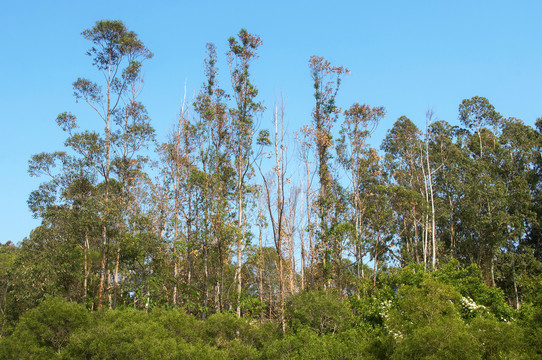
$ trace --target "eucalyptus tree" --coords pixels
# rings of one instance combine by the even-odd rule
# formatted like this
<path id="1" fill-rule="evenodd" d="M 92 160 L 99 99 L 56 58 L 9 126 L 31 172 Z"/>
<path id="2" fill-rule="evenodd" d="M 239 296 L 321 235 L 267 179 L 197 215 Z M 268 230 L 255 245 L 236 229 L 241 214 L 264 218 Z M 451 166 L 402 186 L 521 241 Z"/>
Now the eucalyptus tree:
<path id="1" fill-rule="evenodd" d="M 483 129 L 488 127 L 496 128 L 503 117 L 497 112 L 492 104 L 485 98 L 476 96 L 470 99 L 464 99 L 459 107 L 459 118 L 462 124 L 467 127 L 468 130 L 474 131 L 478 140 L 479 147 L 476 149 L 472 149 L 474 155 L 482 159 L 484 155 Z"/>
<path id="2" fill-rule="evenodd" d="M 287 180 L 287 165 L 284 120 L 284 110 L 282 105 L 279 111 L 279 107 L 275 107 L 275 111 L 273 117 L 273 125 L 274 129 L 271 140 L 267 131 L 261 132 L 258 139 L 259 144 L 273 146 L 273 152 L 274 162 L 272 172 L 266 177 L 259 167 L 264 186 L 263 188 L 266 205 L 272 230 L 274 245 L 278 259 L 277 267 L 280 293 L 279 302 L 279 320 L 283 333 L 285 330 L 285 319 L 284 315 L 285 303 L 284 255 L 283 247 L 286 241 L 288 231 L 288 227 L 286 215 L 287 207 L 287 200 L 285 194 Z"/>
<path id="3" fill-rule="evenodd" d="M 77 117 L 70 113 L 62 113 L 57 118 L 57 124 L 69 134 L 65 144 L 74 158 L 91 168 L 96 181 L 98 210 L 101 221 L 100 270 L 97 299 L 97 307 L 102 308 L 108 265 L 108 250 L 111 236 L 122 215 L 115 214 L 114 208 L 120 206 L 111 199 L 114 192 L 117 200 L 123 196 L 134 179 L 134 170 L 139 168 L 140 162 L 135 155 L 142 145 L 152 137 L 152 129 L 149 124 L 149 120 L 143 105 L 136 100 L 139 94 L 141 79 L 141 61 L 153 56 L 134 32 L 128 30 L 124 23 L 120 21 L 103 20 L 97 22 L 93 27 L 82 32 L 83 37 L 91 42 L 93 46 L 86 52 L 92 59 L 92 63 L 103 79 L 102 84 L 85 78 L 79 78 L 73 84 L 75 99 L 86 102 L 104 124 L 103 132 L 88 131 L 78 132 Z M 38 168 L 42 164 L 52 165 L 51 159 L 65 157 L 65 152 L 33 157 L 32 161 Z"/>
<path id="4" fill-rule="evenodd" d="M 317 154 L 319 186 L 318 205 L 319 228 L 318 232 L 319 246 L 321 250 L 322 284 L 325 287 L 329 286 L 331 281 L 331 272 L 330 268 L 331 252 L 329 241 L 330 232 L 329 225 L 331 218 L 333 203 L 333 193 L 331 188 L 333 184 L 332 173 L 329 167 L 330 149 L 333 145 L 331 130 L 342 110 L 336 104 L 336 98 L 343 74 L 350 72 L 342 66 L 336 67 L 322 57 L 312 56 L 309 61 L 309 66 L 313 83 L 315 104 L 312 113 L 312 126 L 310 130 Z"/>
<path id="5" fill-rule="evenodd" d="M 533 198 L 533 204 L 535 208 L 535 219 L 529 222 L 528 225 L 527 235 L 525 240 L 526 244 L 533 249 L 534 255 L 538 261 L 542 261 L 542 188 L 540 185 L 542 181 L 542 117 L 536 120 L 535 127 L 535 139 L 530 141 L 532 144 L 532 149 L 536 157 L 533 162 L 533 168 L 531 174 L 529 177 L 529 184 Z"/>
<path id="6" fill-rule="evenodd" d="M 486 98 L 480 97 L 475 97 L 461 101 L 459 108 L 459 117 L 462 123 L 469 131 L 465 133 L 465 150 L 470 154 L 463 170 L 468 177 L 464 187 L 465 196 L 460 204 L 461 218 L 461 228 L 463 239 L 463 252 L 469 255 L 470 261 L 475 262 L 482 267 L 487 282 L 495 285 L 494 269 L 495 257 L 498 251 L 506 241 L 510 217 L 508 209 L 509 195 L 506 182 L 501 169 L 506 157 L 506 152 L 499 139 L 501 135 L 501 126 L 503 119 Z"/>
<path id="7" fill-rule="evenodd" d="M 368 150 L 367 139 L 376 128 L 377 124 L 385 116 L 385 111 L 383 107 L 372 108 L 367 105 L 361 105 L 356 103 L 345 111 L 345 119 L 341 127 L 341 137 L 339 140 L 337 148 L 339 161 L 347 173 L 350 183 L 350 190 L 349 201 L 353 210 L 353 217 L 354 229 L 351 240 L 354 250 L 354 255 L 356 260 L 358 281 L 361 276 L 363 271 L 363 267 L 364 247 L 362 243 L 363 239 L 363 219 L 367 210 L 372 195 L 370 191 L 363 191 L 365 183 L 377 175 L 374 171 L 380 171 L 380 169 L 371 166 L 370 157 L 376 155 Z"/>
<path id="8" fill-rule="evenodd" d="M 403 242 L 403 256 L 407 261 L 411 261 L 427 263 L 428 249 L 424 229 L 427 207 L 424 182 L 422 147 L 421 132 L 409 118 L 402 115 L 388 132 L 380 148 L 385 151 L 385 167 L 388 174 L 395 186 L 391 188 L 394 193 L 394 199 L 402 199 L 394 202 L 398 225 L 400 230 L 399 235 Z"/>
<path id="9" fill-rule="evenodd" d="M 497 175 L 502 179 L 507 196 L 507 226 L 502 228 L 506 235 L 505 243 L 499 245 L 496 255 L 495 276 L 497 284 L 504 290 L 513 305 L 519 309 L 521 298 L 521 278 L 527 278 L 540 271 L 542 263 L 536 260 L 533 250 L 529 245 L 528 236 L 530 227 L 537 224 L 537 187 L 536 164 L 539 158 L 538 144 L 540 140 L 540 135 L 535 129 L 525 124 L 521 120 L 514 118 L 500 120 L 500 132 L 499 141 L 502 146 Z"/>
<path id="10" fill-rule="evenodd" d="M 237 40 L 234 36 L 229 38 L 228 62 L 230 67 L 230 75 L 232 86 L 232 96 L 235 103 L 234 107 L 230 108 L 230 114 L 232 118 L 232 137 L 231 142 L 236 180 L 238 228 L 237 243 L 237 266 L 236 270 L 237 290 L 237 315 L 241 316 L 240 300 L 242 288 L 242 276 L 243 250 L 246 243 L 246 195 L 249 190 L 247 182 L 253 174 L 251 160 L 253 155 L 252 144 L 255 133 L 255 125 L 254 120 L 265 110 L 261 102 L 257 100 L 258 90 L 254 85 L 249 70 L 253 61 L 258 58 L 257 51 L 262 42 L 259 36 L 251 34 L 246 29 L 240 29 Z"/>
<path id="11" fill-rule="evenodd" d="M 313 141 L 313 135 L 312 127 L 305 125 L 296 133 L 297 147 L 297 156 L 302 165 L 301 178 L 304 180 L 302 184 L 302 190 L 304 194 L 303 204 L 300 216 L 301 220 L 305 222 L 306 226 L 300 227 L 301 253 L 301 258 L 302 264 L 301 268 L 302 282 L 302 289 L 305 289 L 305 283 L 314 285 L 315 274 L 314 267 L 316 261 L 316 257 L 314 233 L 314 219 L 315 214 L 313 186 L 312 185 L 315 173 L 313 170 L 315 165 L 314 159 L 315 155 L 315 145 Z M 308 252 L 305 250 L 304 241 L 304 233 L 308 234 Z M 306 274 L 305 268 L 310 271 Z"/>
<path id="12" fill-rule="evenodd" d="M 231 161 L 232 153 L 231 145 L 233 133 L 232 118 L 228 112 L 226 103 L 229 97 L 224 90 L 220 88 L 218 81 L 218 71 L 216 49 L 214 44 L 210 43 L 207 46 L 207 57 L 204 62 L 204 69 L 206 80 L 194 102 L 194 108 L 199 117 L 196 126 L 196 130 L 199 137 L 199 163 L 202 179 L 199 184 L 203 197 L 202 201 L 204 209 L 199 225 L 203 231 L 201 244 L 204 278 L 204 309 L 210 308 L 210 286 L 214 286 L 214 308 L 218 311 L 222 311 L 223 307 L 224 277 L 225 265 L 229 258 L 228 252 L 233 232 L 233 225 L 231 201 L 234 195 L 234 169 Z"/>
<path id="13" fill-rule="evenodd" d="M 38 177 L 43 176 L 50 180 L 43 183 L 30 194 L 28 204 L 35 218 L 42 218 L 42 223 L 28 239 L 22 241 L 29 246 L 25 246 L 24 259 L 31 259 L 28 264 L 31 268 L 38 269 L 33 263 L 39 264 L 54 272 L 59 266 L 46 266 L 56 262 L 60 265 L 60 259 L 81 266 L 76 278 L 80 283 L 77 295 L 72 289 L 70 296 L 80 301 L 86 302 L 88 291 L 88 280 L 93 278 L 92 274 L 95 267 L 92 260 L 92 253 L 99 237 L 100 229 L 98 190 L 96 183 L 96 177 L 92 169 L 85 161 L 69 155 L 65 152 L 35 154 L 29 162 L 29 175 Z M 58 249 L 48 252 L 49 247 L 42 247 L 39 243 L 47 243 Z M 72 258 L 55 256 L 68 253 L 72 253 Z M 47 278 L 52 279 L 59 275 L 50 274 Z M 41 251 L 41 254 L 33 254 L 32 251 Z M 35 261 L 35 257 L 42 257 L 40 261 Z M 28 271 L 27 275 L 31 276 L 33 271 Z M 46 272 L 37 270 L 35 274 Z M 29 277 L 28 281 L 33 282 Z"/>
<path id="14" fill-rule="evenodd" d="M 195 168 L 195 135 L 188 118 L 188 107 L 183 100 L 178 122 L 172 132 L 170 140 L 160 146 L 159 150 L 162 159 L 161 164 L 164 190 L 167 195 L 164 202 L 166 220 L 164 226 L 164 232 L 170 240 L 172 260 L 173 264 L 172 304 L 176 306 L 179 298 L 178 285 L 181 280 L 181 273 L 183 265 L 185 265 L 185 276 L 183 280 L 184 284 L 190 284 L 192 276 L 192 267 L 190 253 L 193 220 L 193 191 L 192 172 Z"/>
<path id="15" fill-rule="evenodd" d="M 457 229 L 460 223 L 459 204 L 461 200 L 463 192 L 463 183 L 465 179 L 464 165 L 468 162 L 468 154 L 465 150 L 462 144 L 462 133 L 465 131 L 457 126 L 453 126 L 442 120 L 431 123 L 428 129 L 429 146 L 429 150 L 433 164 L 438 164 L 438 171 L 435 172 L 433 180 L 434 181 L 435 205 L 440 210 L 435 214 L 436 228 L 436 234 L 442 244 L 441 255 L 448 257 L 457 257 Z"/>

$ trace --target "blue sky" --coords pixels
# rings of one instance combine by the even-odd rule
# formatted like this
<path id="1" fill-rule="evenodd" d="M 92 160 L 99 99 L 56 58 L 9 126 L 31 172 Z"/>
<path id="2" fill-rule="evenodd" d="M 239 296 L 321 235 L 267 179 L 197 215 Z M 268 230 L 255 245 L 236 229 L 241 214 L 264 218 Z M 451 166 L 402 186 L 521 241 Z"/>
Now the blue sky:
<path id="1" fill-rule="evenodd" d="M 60 112 L 70 111 L 79 116 L 82 126 L 100 128 L 101 124 L 83 105 L 74 102 L 71 83 L 79 77 L 97 77 L 85 52 L 89 44 L 79 33 L 101 19 L 121 19 L 135 32 L 156 56 L 144 64 L 145 86 L 140 99 L 147 107 L 159 138 L 164 140 L 176 120 L 186 83 L 188 97 L 198 90 L 203 81 L 202 67 L 206 42 L 217 44 L 221 71 L 226 75 L 227 39 L 243 28 L 262 37 L 263 45 L 252 72 L 262 100 L 269 109 L 281 94 L 285 101 L 287 119 L 291 132 L 310 122 L 312 91 L 308 60 L 311 55 L 323 56 L 334 64 L 348 67 L 352 73 L 344 79 L 338 101 L 345 108 L 356 102 L 386 107 L 387 115 L 375 134 L 371 143 L 376 147 L 399 116 L 406 115 L 423 129 L 426 109 L 433 108 L 437 118 L 457 124 L 457 108 L 462 99 L 477 96 L 486 96 L 501 114 L 518 118 L 531 125 L 542 113 L 542 28 L 540 24 L 542 1 L 281 1 L 275 1 L 158 1 L 153 3 L 140 1 L 43 1 L 5 2 L 0 13 L 0 121 L 3 129 L 0 144 L 0 164 L 3 171 L 0 180 L 0 243 L 21 241 L 39 222 L 32 218 L 26 204 L 27 197 L 44 179 L 31 179 L 27 173 L 28 160 L 33 154 L 63 149 L 64 135 L 53 121 Z M 261 119 L 264 124 L 272 119 L 270 110 Z M 224 75 L 221 85 L 227 89 L 228 82 Z"/>

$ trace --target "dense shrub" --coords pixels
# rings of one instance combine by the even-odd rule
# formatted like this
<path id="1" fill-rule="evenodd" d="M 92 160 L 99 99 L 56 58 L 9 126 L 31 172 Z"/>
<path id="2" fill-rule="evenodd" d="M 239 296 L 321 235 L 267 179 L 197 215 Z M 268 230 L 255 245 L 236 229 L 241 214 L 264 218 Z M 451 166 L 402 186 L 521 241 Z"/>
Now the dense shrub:
<path id="1" fill-rule="evenodd" d="M 60 298 L 49 298 L 36 307 L 23 315 L 17 325 L 12 335 L 0 342 L 0 358 L 5 359 L 50 359 L 59 358 L 61 351 L 69 342 L 73 332 L 79 329 L 86 329 L 89 324 L 89 315 L 87 310 L 82 305 L 74 303 L 68 302 Z"/>
<path id="2" fill-rule="evenodd" d="M 314 291 L 302 292 L 292 296 L 287 305 L 286 312 L 290 328 L 295 332 L 302 328 L 307 328 L 314 331 L 319 334 L 335 333 L 349 325 L 353 317 L 352 310 L 347 302 L 331 291 L 320 291 Z"/>

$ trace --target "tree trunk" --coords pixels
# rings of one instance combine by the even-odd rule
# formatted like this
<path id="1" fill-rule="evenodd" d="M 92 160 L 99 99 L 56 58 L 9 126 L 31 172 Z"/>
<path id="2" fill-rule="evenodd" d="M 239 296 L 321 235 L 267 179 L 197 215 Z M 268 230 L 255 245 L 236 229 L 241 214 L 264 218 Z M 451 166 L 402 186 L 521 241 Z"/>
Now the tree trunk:
<path id="1" fill-rule="evenodd" d="M 116 252 L 115 267 L 113 284 L 114 284 L 113 298 L 113 302 L 112 307 L 114 310 L 116 307 L 117 298 L 118 284 L 119 269 L 120 253 L 120 243 L 117 244 Z"/>
<path id="2" fill-rule="evenodd" d="M 83 290 L 83 298 L 82 300 L 84 305 L 86 306 L 86 302 L 88 289 L 88 273 L 89 275 L 88 268 L 88 253 L 89 245 L 88 234 L 88 230 L 86 230 L 85 233 L 85 239 L 83 251 L 84 262 L 83 267 L 84 267 Z"/>

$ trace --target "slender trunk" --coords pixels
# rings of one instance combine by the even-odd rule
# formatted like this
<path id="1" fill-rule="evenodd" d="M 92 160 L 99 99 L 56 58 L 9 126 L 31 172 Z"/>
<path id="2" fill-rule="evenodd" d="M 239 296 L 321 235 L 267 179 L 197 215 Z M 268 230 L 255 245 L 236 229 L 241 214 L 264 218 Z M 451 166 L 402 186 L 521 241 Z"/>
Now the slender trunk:
<path id="1" fill-rule="evenodd" d="M 284 314 L 285 314 L 284 287 L 283 270 L 283 261 L 282 256 L 279 256 L 279 272 L 280 282 L 279 280 L 280 286 L 280 310 L 279 308 L 280 316 L 280 321 L 282 333 L 284 334 L 286 329 L 285 318 Z"/>
<path id="2" fill-rule="evenodd" d="M 107 278 L 108 284 L 107 288 L 108 306 L 109 309 L 112 309 L 112 298 L 111 285 L 112 281 L 111 276 L 111 271 L 109 268 L 107 271 Z"/>
<path id="3" fill-rule="evenodd" d="M 512 262 L 512 271 L 513 283 L 515 295 L 515 305 L 516 310 L 519 310 L 520 306 L 518 291 L 516 280 L 515 263 L 514 259 Z"/>
<path id="4" fill-rule="evenodd" d="M 272 293 L 273 295 L 272 286 L 272 282 L 268 280 L 269 301 L 268 318 L 271 319 L 273 318 L 273 300 Z"/>
<path id="5" fill-rule="evenodd" d="M 432 181 L 432 177 L 430 174 L 430 180 L 429 178 L 430 185 L 431 207 L 431 229 L 432 239 L 431 237 L 432 243 L 432 265 L 434 271 L 436 269 L 437 251 L 436 233 L 435 214 L 435 206 L 433 188 Z"/>
<path id="6" fill-rule="evenodd" d="M 120 251 L 120 244 L 117 244 L 116 253 L 115 266 L 113 284 L 114 284 L 113 297 L 113 301 L 112 308 L 115 309 L 116 307 L 117 297 L 118 281 L 119 271 Z"/>
<path id="7" fill-rule="evenodd" d="M 295 230 L 292 224 L 295 217 L 291 215 L 290 222 L 291 220 L 290 227 L 290 233 L 288 237 L 289 239 L 288 249 L 290 260 L 290 276 L 289 278 L 290 292 L 292 295 L 295 291 L 295 277 L 296 271 L 294 251 L 294 232 Z"/>
<path id="8" fill-rule="evenodd" d="M 218 311 L 222 312 L 224 304 L 223 303 L 223 297 L 222 290 L 224 287 L 224 264 L 222 244 L 220 241 L 219 246 L 219 264 L 217 282 L 217 289 Z"/>
<path id="9" fill-rule="evenodd" d="M 277 234 L 278 236 L 275 240 L 279 259 L 280 307 L 280 322 L 283 334 L 285 333 L 285 319 L 284 315 L 285 305 L 285 300 L 283 270 L 283 257 L 282 253 L 284 209 L 284 187 L 285 185 L 283 179 L 284 174 L 283 157 L 283 145 L 282 116 L 281 119 L 280 145 L 279 142 L 278 121 L 279 121 L 277 108 L 275 108 L 274 124 L 275 128 L 274 144 L 275 148 L 275 161 L 277 180 L 277 209 L 278 215 Z"/>
<path id="10" fill-rule="evenodd" d="M 301 263 L 301 290 L 304 291 L 305 287 L 305 258 L 304 235 L 304 230 L 302 225 L 303 219 L 304 204 L 303 203 L 303 197 L 301 194 L 300 217 L 299 233 L 300 239 Z"/>
<path id="11" fill-rule="evenodd" d="M 373 273 L 374 271 L 373 278 L 373 288 L 376 289 L 377 270 L 378 262 L 378 250 L 379 240 L 379 236 L 377 236 L 374 253 L 374 260 Z"/>
<path id="12" fill-rule="evenodd" d="M 450 246 L 452 251 L 452 255 L 455 255 L 455 245 L 454 226 L 454 214 L 453 201 L 451 195 L 448 196 L 449 199 L 450 211 L 450 223 L 449 221 L 450 227 Z"/>
<path id="13" fill-rule="evenodd" d="M 85 239 L 83 252 L 84 262 L 83 266 L 84 268 L 83 289 L 83 303 L 86 306 L 88 284 L 88 253 L 89 245 L 88 234 L 88 230 L 86 230 L 85 233 Z"/>
<path id="14" fill-rule="evenodd" d="M 427 269 L 428 258 L 429 246 L 429 229 L 428 225 L 429 219 L 427 214 L 422 218 L 424 219 L 423 228 L 423 249 L 424 269 Z M 424 195 L 426 203 L 430 202 L 429 201 L 428 183 L 427 172 L 424 164 L 423 149 L 420 143 L 420 152 L 421 166 L 423 178 L 423 195 Z"/>
<path id="15" fill-rule="evenodd" d="M 241 233 L 238 235 L 237 250 L 237 267 L 236 271 L 237 279 L 237 303 L 236 312 L 238 317 L 241 317 L 241 309 L 240 302 L 241 304 L 242 281 L 242 253 L 244 241 L 243 216 L 243 208 L 242 185 L 242 179 L 240 175 L 238 182 L 238 231 Z M 242 170 L 240 168 L 240 174 Z"/>
<path id="16" fill-rule="evenodd" d="M 111 144 L 110 133 L 111 99 L 111 90 L 112 76 L 111 61 L 108 67 L 107 95 L 106 118 L 106 162 L 104 172 L 104 183 L 105 187 L 104 202 L 104 213 L 102 216 L 102 247 L 101 252 L 100 275 L 100 280 L 98 290 L 98 310 L 101 309 L 103 302 L 103 298 L 105 275 L 107 265 L 106 256 L 108 239 L 107 236 L 107 230 L 106 223 L 108 215 L 109 198 L 108 200 L 109 191 L 110 157 L 110 148 Z"/>
<path id="17" fill-rule="evenodd" d="M 150 290 L 148 285 L 147 287 L 146 294 L 145 307 L 145 311 L 148 312 L 150 303 Z"/>
<path id="18" fill-rule="evenodd" d="M 357 270 L 356 268 L 357 286 L 357 296 L 359 299 L 360 295 L 361 271 L 363 271 L 361 262 L 363 258 L 362 250 L 360 232 L 361 234 L 361 220 L 359 212 L 359 200 L 357 190 L 355 190 L 356 191 L 355 222 L 355 240 L 356 258 Z"/>
<path id="19" fill-rule="evenodd" d="M 205 319 L 207 314 L 209 303 L 209 283 L 208 264 L 207 243 L 206 238 L 204 237 L 202 245 L 203 249 L 202 248 L 203 256 L 204 278 L 205 289 L 204 298 L 204 310 L 202 313 L 202 319 Z"/>
<path id="20" fill-rule="evenodd" d="M 190 287 L 192 279 L 192 269 L 193 265 L 192 256 L 192 241 L 191 237 L 192 233 L 191 226 L 192 213 L 191 194 L 191 190 L 189 187 L 188 192 L 189 190 L 188 207 L 189 205 L 188 214 L 188 218 L 186 222 L 187 223 L 186 246 L 187 271 L 187 283 Z"/>
<path id="21" fill-rule="evenodd" d="M 418 224 L 416 218 L 416 210 L 414 209 L 413 219 L 414 227 L 414 235 L 413 248 L 416 261 L 416 263 L 420 263 L 419 253 L 418 248 Z"/>
<path id="22" fill-rule="evenodd" d="M 426 139 L 425 143 L 426 151 L 425 149 L 426 157 L 427 174 L 428 186 L 430 195 L 431 207 L 431 232 L 432 254 L 432 269 L 435 270 L 436 268 L 436 258 L 437 246 L 436 239 L 435 210 L 435 206 L 433 188 L 432 172 L 429 159 L 429 145 L 428 130 L 429 124 L 426 127 Z M 427 116 L 429 123 L 430 123 L 432 116 L 432 111 L 430 111 Z"/>
<path id="23" fill-rule="evenodd" d="M 180 156 L 181 158 L 180 148 L 181 138 L 183 134 L 184 121 L 183 112 L 184 108 L 181 108 L 181 114 L 177 128 L 177 133 L 174 137 L 174 157 L 172 166 L 174 193 L 174 207 L 173 222 L 174 232 L 173 245 L 174 267 L 173 291 L 172 302 L 173 306 L 177 306 L 178 292 L 178 286 L 180 271 L 180 263 L 181 255 L 179 250 L 180 246 L 179 245 L 180 241 L 179 220 L 181 201 L 180 197 L 181 195 L 181 169 Z"/>
<path id="24" fill-rule="evenodd" d="M 106 257 L 107 237 L 106 233 L 107 229 L 106 228 L 105 221 L 103 221 L 102 228 L 102 242 L 100 268 L 100 276 L 98 288 L 98 302 L 97 307 L 99 311 L 102 307 L 103 301 L 104 285 L 105 281 L 106 263 Z"/>
<path id="25" fill-rule="evenodd" d="M 480 158 L 483 158 L 483 149 L 482 140 L 481 136 L 480 129 L 479 127 L 476 127 L 477 133 L 479 139 L 480 151 Z"/>
<path id="26" fill-rule="evenodd" d="M 175 195 L 174 204 L 174 215 L 173 224 L 174 228 L 173 247 L 174 276 L 173 283 L 172 305 L 175 306 L 177 305 L 177 300 L 178 296 L 177 291 L 179 272 L 179 263 L 180 259 L 179 248 L 179 223 L 178 225 L 179 219 L 179 182 L 178 173 L 176 173 L 174 181 L 174 191 Z M 176 169 L 179 165 L 175 165 Z"/>
<path id="27" fill-rule="evenodd" d="M 310 187 L 310 168 L 307 159 L 306 164 L 306 170 L 307 176 L 306 178 L 307 182 L 306 193 L 307 225 L 309 237 L 309 272 L 310 282 L 314 284 L 314 261 L 315 253 L 312 228 L 311 217 Z"/>
<path id="28" fill-rule="evenodd" d="M 491 255 L 491 265 L 490 263 L 491 271 L 491 284 L 494 288 L 496 286 L 495 279 L 494 262 L 493 250 L 490 255 Z"/>
<path id="29" fill-rule="evenodd" d="M 174 283 L 172 293 L 172 305 L 175 306 L 177 305 L 177 296 L 178 298 L 177 289 L 177 284 L 179 272 L 178 264 L 176 258 L 174 261 Z"/>
<path id="30" fill-rule="evenodd" d="M 261 217 L 263 215 L 261 210 L 260 210 L 259 233 L 259 248 L 258 271 L 259 275 L 258 284 L 259 295 L 260 305 L 264 304 L 263 295 L 264 290 L 263 287 L 263 269 L 264 263 L 263 252 L 262 241 L 263 229 L 263 225 Z M 260 321 L 263 322 L 263 316 L 264 314 L 262 310 L 260 318 Z"/>

